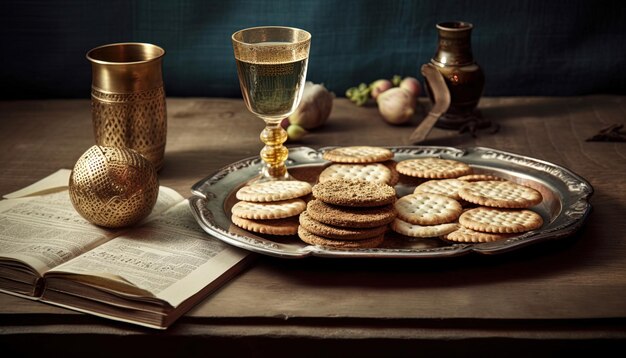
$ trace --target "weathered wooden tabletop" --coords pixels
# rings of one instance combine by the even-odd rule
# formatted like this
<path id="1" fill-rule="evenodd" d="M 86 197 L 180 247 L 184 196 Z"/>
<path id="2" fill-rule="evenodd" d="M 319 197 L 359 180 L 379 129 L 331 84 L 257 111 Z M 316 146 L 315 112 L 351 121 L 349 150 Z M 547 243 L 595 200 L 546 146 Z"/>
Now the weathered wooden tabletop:
<path id="1" fill-rule="evenodd" d="M 52 350 L 70 346 L 72 354 L 93 353 L 93 345 L 98 345 L 98 355 L 116 351 L 121 343 L 131 347 L 126 352 L 161 355 L 184 351 L 187 355 L 220 352 L 257 355 L 261 352 L 305 356 L 353 351 L 367 354 L 433 352 L 446 353 L 463 352 L 486 353 L 501 350 L 513 355 L 594 349 L 598 346 L 626 349 L 626 143 L 584 141 L 603 128 L 615 123 L 626 123 L 626 96 L 590 96 L 563 98 L 484 98 L 479 105 L 483 115 L 501 126 L 497 134 L 479 131 L 476 137 L 435 128 L 425 144 L 465 147 L 482 146 L 522 154 L 564 166 L 588 180 L 596 190 L 591 200 L 593 211 L 580 231 L 570 237 L 495 256 L 473 255 L 455 258 L 420 260 L 354 260 L 313 258 L 290 260 L 262 256 L 247 270 L 189 312 L 167 331 L 157 332 L 0 294 L 0 345 L 12 352 L 32 347 Z M 89 100 L 0 101 L 0 195 L 17 190 L 61 168 L 71 168 L 80 155 L 94 143 Z M 261 146 L 258 136 L 264 124 L 247 111 L 241 99 L 179 99 L 168 99 L 168 138 L 164 168 L 160 173 L 160 182 L 188 197 L 191 185 L 228 163 L 258 154 Z M 358 107 L 344 99 L 337 99 L 327 125 L 294 144 L 317 148 L 330 145 L 409 145 L 408 138 L 418 120 L 405 127 L 385 125 L 374 106 Z"/>

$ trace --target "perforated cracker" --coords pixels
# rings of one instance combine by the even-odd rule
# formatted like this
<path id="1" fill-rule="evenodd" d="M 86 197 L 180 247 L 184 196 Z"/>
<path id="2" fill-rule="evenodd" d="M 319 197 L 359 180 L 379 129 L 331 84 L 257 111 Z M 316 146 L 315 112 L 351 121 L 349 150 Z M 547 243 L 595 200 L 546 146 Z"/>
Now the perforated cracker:
<path id="1" fill-rule="evenodd" d="M 330 180 L 323 183 L 316 184 L 313 188 L 313 194 L 315 198 L 329 204 L 353 207 L 367 207 L 380 206 L 392 203 L 396 200 L 396 193 L 394 188 L 386 184 L 351 180 Z"/>
<path id="2" fill-rule="evenodd" d="M 419 185 L 415 188 L 414 193 L 430 193 L 444 195 L 452 198 L 458 200 L 460 199 L 458 192 L 467 182 L 455 179 L 442 179 L 440 180 L 430 180 L 423 183 Z"/>
<path id="3" fill-rule="evenodd" d="M 266 220 L 259 220 L 240 218 L 236 216 L 232 215 L 231 218 L 232 223 L 237 226 L 246 230 L 262 234 L 281 235 L 293 235 L 297 233 L 299 225 L 297 217 L 292 217 L 280 219 Z"/>
<path id="4" fill-rule="evenodd" d="M 317 221 L 330 225 L 359 228 L 368 228 L 386 225 L 393 221 L 396 216 L 396 212 L 393 205 L 389 204 L 384 206 L 365 208 L 356 208 L 336 206 L 325 203 L 319 200 L 313 200 L 308 202 L 306 211 L 310 217 Z"/>
<path id="5" fill-rule="evenodd" d="M 481 181 L 469 183 L 459 190 L 460 197 L 465 200 L 472 203 L 491 207 L 506 208 L 528 208 L 540 203 L 542 199 L 541 193 L 534 189 L 511 182 L 507 181 Z"/>
<path id="6" fill-rule="evenodd" d="M 471 242 L 475 243 L 490 242 L 496 241 L 508 238 L 514 236 L 511 234 L 487 233 L 475 231 L 464 227 L 459 227 L 458 229 L 446 235 L 442 235 L 445 240 L 460 242 Z"/>
<path id="7" fill-rule="evenodd" d="M 464 212 L 459 218 L 459 223 L 464 227 L 477 231 L 491 233 L 519 233 L 537 229 L 542 226 L 543 220 L 539 214 L 531 210 L 506 209 L 482 207 L 478 207 Z"/>
<path id="8" fill-rule="evenodd" d="M 342 249 L 349 249 L 372 248 L 379 246 L 384 240 L 384 234 L 376 236 L 375 237 L 361 240 L 336 240 L 316 235 L 303 228 L 301 225 L 298 229 L 298 235 L 302 241 L 311 245 Z"/>
<path id="9" fill-rule="evenodd" d="M 306 207 L 306 203 L 301 199 L 297 198 L 283 201 L 269 202 L 256 202 L 238 201 L 231 209 L 232 214 L 240 218 L 255 219 L 276 219 L 289 217 L 299 215 Z"/>
<path id="10" fill-rule="evenodd" d="M 319 182 L 324 182 L 336 179 L 359 180 L 382 183 L 389 183 L 391 176 L 391 171 L 387 166 L 377 163 L 370 164 L 333 164 L 324 169 L 319 176 Z"/>
<path id="11" fill-rule="evenodd" d="M 459 225 L 456 223 L 449 223 L 434 225 L 422 225 L 412 224 L 396 218 L 391 225 L 392 230 L 398 233 L 406 236 L 423 238 L 432 237 L 438 237 L 449 233 L 458 229 Z"/>
<path id="12" fill-rule="evenodd" d="M 294 180 L 275 180 L 277 181 L 272 181 L 256 183 L 240 188 L 236 194 L 236 198 L 243 201 L 254 202 L 266 202 L 279 201 L 302 197 L 310 193 L 312 189 L 311 185 L 307 182 Z"/>
<path id="13" fill-rule="evenodd" d="M 485 174 L 468 174 L 470 175 L 466 175 L 456 178 L 456 179 L 465 181 L 469 182 L 484 181 L 506 181 L 506 179 L 499 177 L 495 175 Z"/>
<path id="14" fill-rule="evenodd" d="M 460 161 L 445 159 L 427 157 L 429 158 L 418 158 L 405 160 L 398 163 L 396 167 L 397 171 L 402 174 L 413 177 L 437 179 L 450 178 L 455 178 L 461 176 L 470 174 L 472 170 L 468 165 Z"/>
<path id="15" fill-rule="evenodd" d="M 433 225 L 454 222 L 462 212 L 462 208 L 459 202 L 449 197 L 437 194 L 423 193 L 414 193 L 401 198 L 394 204 L 397 211 L 398 218 L 412 224 L 425 225 Z"/>
<path id="16" fill-rule="evenodd" d="M 370 163 L 383 162 L 390 159 L 394 156 L 393 152 L 386 148 L 371 146 L 351 146 L 347 147 L 341 147 L 332 149 L 323 153 L 323 158 L 326 160 L 337 163 Z"/>
<path id="17" fill-rule="evenodd" d="M 325 224 L 312 219 L 305 210 L 299 217 L 299 221 L 300 225 L 312 233 L 324 237 L 337 240 L 361 240 L 384 234 L 387 229 L 387 225 L 371 228 L 362 228 L 340 227 Z"/>

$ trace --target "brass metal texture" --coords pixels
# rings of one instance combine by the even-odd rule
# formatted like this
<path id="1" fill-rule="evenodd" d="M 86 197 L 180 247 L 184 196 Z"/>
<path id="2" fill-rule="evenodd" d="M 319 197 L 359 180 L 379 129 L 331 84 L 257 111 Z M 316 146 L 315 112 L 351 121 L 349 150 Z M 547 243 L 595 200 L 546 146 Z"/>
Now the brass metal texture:
<path id="1" fill-rule="evenodd" d="M 136 150 L 150 160 L 158 171 L 162 167 L 167 135 L 167 119 L 165 93 L 162 76 L 162 59 L 165 53 L 163 49 L 155 45 L 142 43 L 117 43 L 94 48 L 85 55 L 92 65 L 92 86 L 91 90 L 92 106 L 92 116 L 96 145 L 107 146 L 126 147 Z"/>
<path id="2" fill-rule="evenodd" d="M 69 185 L 69 192 L 72 204 L 79 214 L 91 223 L 101 226 L 112 228 L 126 227 L 135 224 L 149 215 L 155 205 L 159 190 L 158 178 L 154 166 L 143 156 L 132 149 L 116 147 L 106 147 L 94 145 L 85 152 L 77 161 L 70 176 Z"/>

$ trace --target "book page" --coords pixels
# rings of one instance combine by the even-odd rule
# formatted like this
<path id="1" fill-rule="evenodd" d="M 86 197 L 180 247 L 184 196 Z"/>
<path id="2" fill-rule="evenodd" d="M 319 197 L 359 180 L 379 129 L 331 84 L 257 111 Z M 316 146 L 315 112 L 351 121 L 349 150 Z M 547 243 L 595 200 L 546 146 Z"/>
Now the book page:
<path id="1" fill-rule="evenodd" d="M 2 196 L 7 199 L 11 199 L 36 195 L 42 195 L 67 189 L 71 172 L 69 169 L 61 169 L 56 172 L 28 186 L 14 192 Z"/>
<path id="2" fill-rule="evenodd" d="M 14 199 L 0 201 L 0 258 L 4 260 L 14 260 L 26 263 L 41 275 L 48 270 L 115 236 L 120 230 L 109 230 L 90 224 L 77 213 L 72 206 L 67 190 L 38 197 Z"/>
<path id="3" fill-rule="evenodd" d="M 63 274 L 71 276 L 73 280 L 80 280 L 79 275 L 83 275 L 87 283 L 93 283 L 95 277 L 104 278 L 115 281 L 115 286 L 124 283 L 135 286 L 138 292 L 147 291 L 154 297 L 164 300 L 174 307 L 201 290 L 249 254 L 247 251 L 232 247 L 210 236 L 199 228 L 191 213 L 188 202 L 185 200 L 167 211 L 161 216 L 140 227 L 125 233 L 58 267 L 47 274 L 56 277 Z M 138 294 L 129 289 L 124 293 L 131 294 Z"/>
<path id="4" fill-rule="evenodd" d="M 5 200 L 0 201 L 0 261 L 5 262 L 15 261 L 25 263 L 40 275 L 52 268 L 77 256 L 107 241 L 121 233 L 125 229 L 107 229 L 91 224 L 79 215 L 72 205 L 67 189 L 50 194 Z M 184 198 L 170 188 L 161 187 L 157 201 L 150 217 L 155 217 Z M 37 185 L 36 192 L 47 192 L 45 186 Z"/>

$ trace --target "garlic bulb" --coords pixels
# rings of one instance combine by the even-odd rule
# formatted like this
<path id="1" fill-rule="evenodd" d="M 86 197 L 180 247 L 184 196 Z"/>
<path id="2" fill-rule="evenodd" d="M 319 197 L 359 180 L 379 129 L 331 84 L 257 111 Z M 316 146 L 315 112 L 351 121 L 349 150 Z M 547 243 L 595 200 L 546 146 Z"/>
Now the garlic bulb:
<path id="1" fill-rule="evenodd" d="M 315 129 L 323 125 L 328 118 L 331 112 L 335 96 L 334 93 L 328 91 L 323 84 L 315 84 L 311 82 L 306 82 L 300 104 L 294 113 L 288 117 L 291 124 L 295 124 L 307 130 Z"/>

